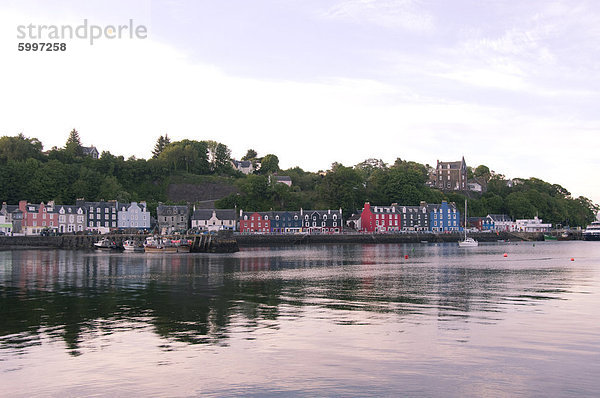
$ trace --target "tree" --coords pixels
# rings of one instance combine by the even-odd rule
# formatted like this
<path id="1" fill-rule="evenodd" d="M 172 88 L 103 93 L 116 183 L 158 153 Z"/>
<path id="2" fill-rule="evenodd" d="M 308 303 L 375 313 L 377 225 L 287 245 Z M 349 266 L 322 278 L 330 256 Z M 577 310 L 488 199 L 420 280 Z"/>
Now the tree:
<path id="1" fill-rule="evenodd" d="M 225 145 L 219 142 L 215 150 L 215 156 L 213 166 L 213 171 L 219 173 L 226 173 L 227 171 L 231 171 L 232 166 L 231 165 L 231 152 L 229 148 Z"/>
<path id="2" fill-rule="evenodd" d="M 363 181 L 359 172 L 351 167 L 346 167 L 338 163 L 334 163 L 330 172 L 325 176 L 319 188 L 328 208 L 342 208 L 346 214 L 351 214 L 363 205 L 365 197 L 365 189 Z"/>
<path id="3" fill-rule="evenodd" d="M 241 159 L 241 160 L 246 161 L 251 161 L 256 159 L 257 157 L 257 153 L 256 151 L 252 149 L 248 149 L 247 153 Z"/>
<path id="4" fill-rule="evenodd" d="M 165 134 L 164 138 L 162 135 L 158 138 L 154 148 L 152 152 L 153 156 L 152 157 L 156 159 L 162 153 L 166 146 L 170 144 L 170 140 L 167 134 Z"/>
<path id="5" fill-rule="evenodd" d="M 23 161 L 29 158 L 42 159 L 42 150 L 43 146 L 39 140 L 35 138 L 27 138 L 21 133 L 15 137 L 4 136 L 0 138 L 0 162 L 4 164 L 9 161 Z"/>
<path id="6" fill-rule="evenodd" d="M 279 165 L 279 160 L 277 156 L 273 154 L 268 154 L 263 157 L 261 162 L 260 173 L 264 175 L 271 173 L 275 173 L 279 171 L 280 170 Z"/>
<path id="7" fill-rule="evenodd" d="M 74 157 L 79 157 L 83 156 L 83 149 L 78 131 L 74 128 L 69 134 L 68 138 L 65 145 L 65 152 L 70 155 Z"/>

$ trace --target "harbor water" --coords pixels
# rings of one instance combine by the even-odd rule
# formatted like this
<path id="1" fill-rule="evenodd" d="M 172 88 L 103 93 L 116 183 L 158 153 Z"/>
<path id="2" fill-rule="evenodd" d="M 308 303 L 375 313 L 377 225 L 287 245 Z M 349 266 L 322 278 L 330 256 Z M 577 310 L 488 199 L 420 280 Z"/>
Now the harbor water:
<path id="1" fill-rule="evenodd" d="M 600 242 L 547 242 L 491 243 L 463 249 L 454 244 L 304 245 L 267 248 L 243 248 L 235 254 L 159 254 L 50 250 L 0 251 L 0 395 L 10 397 L 85 396 L 257 396 L 442 396 L 465 397 L 497 396 L 582 397 L 598 396 L 600 381 Z"/>

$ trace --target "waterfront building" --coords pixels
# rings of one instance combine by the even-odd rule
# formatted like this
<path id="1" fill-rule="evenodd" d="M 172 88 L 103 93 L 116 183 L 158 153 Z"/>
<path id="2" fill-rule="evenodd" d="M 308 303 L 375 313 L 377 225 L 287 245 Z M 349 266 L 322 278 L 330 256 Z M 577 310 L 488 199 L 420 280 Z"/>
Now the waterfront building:
<path id="1" fill-rule="evenodd" d="M 68 233 L 81 232 L 85 230 L 87 226 L 87 215 L 85 206 L 69 205 L 56 205 L 56 211 L 58 215 L 58 233 Z"/>
<path id="2" fill-rule="evenodd" d="M 188 206 L 182 205 L 166 205 L 160 204 L 157 208 L 158 227 L 160 234 L 169 234 L 178 231 L 182 232 L 189 230 L 189 222 L 190 214 Z"/>
<path id="3" fill-rule="evenodd" d="M 210 231 L 208 232 L 223 230 L 229 230 L 236 231 L 236 213 L 234 209 L 197 209 L 193 211 L 191 219 L 191 227 L 200 231 Z"/>
<path id="4" fill-rule="evenodd" d="M 543 220 L 538 218 L 536 215 L 533 219 L 516 219 L 516 230 L 520 232 L 548 232 L 551 228 L 553 224 L 547 223 L 543 223 Z"/>
<path id="5" fill-rule="evenodd" d="M 139 203 L 135 202 L 127 203 L 118 203 L 117 226 L 120 229 L 131 229 L 146 230 L 150 229 L 151 221 L 150 212 L 148 211 L 146 202 L 143 201 Z"/>
<path id="6" fill-rule="evenodd" d="M 296 233 L 302 231 L 302 211 L 273 211 L 271 219 L 271 232 L 280 234 L 285 233 Z"/>
<path id="7" fill-rule="evenodd" d="M 51 201 L 46 204 L 42 203 L 38 204 L 31 204 L 24 200 L 19 201 L 19 209 L 23 213 L 22 226 L 22 232 L 26 235 L 38 235 L 45 230 L 57 230 L 58 226 L 58 218 L 55 212 L 54 203 Z"/>
<path id="8" fill-rule="evenodd" d="M 461 230 L 460 223 L 460 213 L 457 209 L 455 203 L 449 203 L 443 200 L 441 204 L 432 204 L 428 205 L 428 209 L 430 217 L 429 224 L 431 232 L 444 232 L 457 231 Z"/>
<path id="9" fill-rule="evenodd" d="M 362 226 L 361 223 L 361 217 L 362 213 L 363 212 L 354 214 L 346 220 L 346 226 L 350 229 L 358 231 L 360 231 Z"/>
<path id="10" fill-rule="evenodd" d="M 511 219 L 508 215 L 504 214 L 488 214 L 485 219 L 483 223 L 483 229 L 486 230 L 499 231 L 503 231 L 512 232 L 517 230 L 517 226 L 516 222 Z"/>
<path id="11" fill-rule="evenodd" d="M 401 216 L 398 210 L 397 204 L 393 204 L 390 206 L 373 206 L 368 202 L 366 202 L 361 213 L 360 222 L 360 227 L 359 231 L 364 232 L 384 232 L 399 231 L 401 228 Z"/>
<path id="12" fill-rule="evenodd" d="M 13 235 L 22 233 L 22 226 L 23 214 L 18 205 L 9 205 L 4 201 L 0 210 L 0 213 L 4 218 L 5 227 L 1 230 L 7 234 Z M 10 232 L 7 231 L 10 229 Z"/>
<path id="13" fill-rule="evenodd" d="M 76 201 L 76 206 L 83 206 L 87 212 L 87 230 L 94 231 L 104 234 L 108 233 L 118 228 L 117 211 L 117 205 L 116 201 L 105 201 L 89 202 L 80 199 Z"/>
<path id="14" fill-rule="evenodd" d="M 314 233 L 320 234 L 321 233 L 338 233 L 342 232 L 343 224 L 342 211 L 341 209 L 337 210 L 301 210 L 301 217 L 303 225 L 303 232 Z"/>
<path id="15" fill-rule="evenodd" d="M 240 209 L 239 231 L 242 233 L 256 233 L 265 234 L 271 232 L 271 227 L 270 212 L 244 212 Z"/>
<path id="16" fill-rule="evenodd" d="M 422 200 L 418 206 L 397 206 L 398 212 L 401 212 L 401 229 L 404 231 L 430 231 L 428 204 Z"/>

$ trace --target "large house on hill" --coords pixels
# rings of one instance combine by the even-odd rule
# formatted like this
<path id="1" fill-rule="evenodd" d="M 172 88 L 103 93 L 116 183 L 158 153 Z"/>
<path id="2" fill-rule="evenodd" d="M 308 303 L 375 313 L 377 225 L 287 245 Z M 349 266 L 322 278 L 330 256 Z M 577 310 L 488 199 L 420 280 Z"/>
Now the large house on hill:
<path id="1" fill-rule="evenodd" d="M 429 186 L 445 191 L 464 191 L 468 189 L 467 182 L 467 167 L 464 156 L 461 161 L 445 162 L 437 161 L 437 166 L 430 174 L 430 178 L 428 182 Z"/>

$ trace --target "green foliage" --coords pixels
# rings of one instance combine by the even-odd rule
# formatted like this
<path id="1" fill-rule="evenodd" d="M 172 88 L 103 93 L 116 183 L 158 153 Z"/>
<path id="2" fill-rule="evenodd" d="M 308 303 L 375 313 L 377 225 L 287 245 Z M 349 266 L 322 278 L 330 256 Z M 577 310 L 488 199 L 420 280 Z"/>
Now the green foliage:
<path id="1" fill-rule="evenodd" d="M 256 151 L 252 149 L 248 149 L 247 153 L 240 159 L 243 161 L 251 161 L 256 160 L 257 156 L 257 152 Z"/>
<path id="2" fill-rule="evenodd" d="M 162 136 L 162 135 L 158 138 L 154 148 L 152 152 L 153 156 L 151 157 L 155 158 L 158 158 L 165 148 L 167 146 L 170 144 L 170 140 L 167 134 L 164 135 L 166 136 Z"/>
<path id="3" fill-rule="evenodd" d="M 261 161 L 260 174 L 266 175 L 272 173 L 276 173 L 280 170 L 279 167 L 279 160 L 277 156 L 273 154 L 268 154 L 263 157 Z"/>
<path id="4" fill-rule="evenodd" d="M 327 208 L 333 208 L 331 209 L 341 208 L 345 214 L 351 214 L 363 205 L 366 197 L 366 193 L 364 183 L 360 172 L 351 167 L 346 167 L 338 163 L 334 163 L 331 170 L 323 179 L 319 187 L 319 191 Z"/>
<path id="5" fill-rule="evenodd" d="M 35 138 L 26 138 L 22 133 L 17 136 L 13 137 L 4 136 L 0 138 L 0 164 L 6 164 L 10 161 L 24 161 L 29 158 L 38 159 L 42 159 L 42 145 L 40 141 Z"/>
<path id="6" fill-rule="evenodd" d="M 67 156 L 73 157 L 79 157 L 83 156 L 83 150 L 79 134 L 77 130 L 73 129 L 69 134 L 68 138 L 66 142 L 64 150 Z"/>
<path id="7" fill-rule="evenodd" d="M 55 148 L 42 154 L 42 143 L 34 138 L 26 138 L 21 134 L 15 137 L 0 137 L 0 199 L 14 204 L 23 199 L 33 202 L 54 200 L 58 203 L 74 203 L 77 198 L 93 200 L 147 201 L 150 209 L 155 209 L 158 202 L 167 200 L 167 187 L 171 182 L 202 184 L 216 178 L 235 184 L 240 191 L 216 202 L 218 208 L 235 208 L 252 211 L 342 208 L 346 216 L 361 209 L 365 201 L 383 205 L 394 203 L 416 205 L 421 201 L 438 204 L 443 200 L 454 202 L 462 210 L 465 197 L 462 193 L 444 192 L 425 186 L 429 175 L 427 166 L 414 162 L 397 159 L 389 168 L 381 160 L 369 159 L 350 168 L 335 162 L 327 173 L 307 172 L 296 166 L 282 172 L 292 178 L 292 188 L 268 178 L 269 174 L 280 171 L 278 157 L 271 153 L 262 158 L 261 173 L 245 176 L 230 167 L 230 151 L 226 145 L 213 141 L 183 140 L 171 143 L 167 136 L 162 137 L 162 146 L 153 158 L 146 160 L 113 155 L 109 152 L 103 152 L 99 159 L 77 155 L 77 149 L 80 145 L 77 131 L 73 130 L 64 149 Z M 481 165 L 472 171 L 475 176 L 488 179 L 487 192 L 479 196 L 471 193 L 469 199 L 469 216 L 481 216 L 506 213 L 515 218 L 531 218 L 537 215 L 547 223 L 575 226 L 584 226 L 593 220 L 598 206 L 585 197 L 574 198 L 564 187 L 534 178 L 513 180 L 511 187 L 502 175 L 490 172 L 488 167 Z M 249 149 L 244 159 L 255 161 L 257 152 Z"/>

